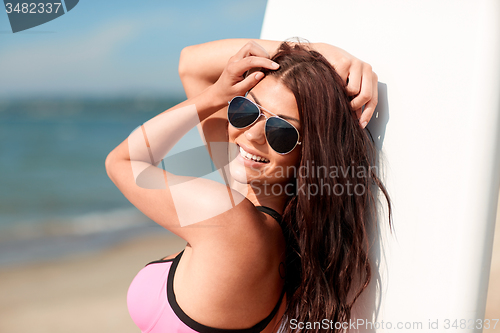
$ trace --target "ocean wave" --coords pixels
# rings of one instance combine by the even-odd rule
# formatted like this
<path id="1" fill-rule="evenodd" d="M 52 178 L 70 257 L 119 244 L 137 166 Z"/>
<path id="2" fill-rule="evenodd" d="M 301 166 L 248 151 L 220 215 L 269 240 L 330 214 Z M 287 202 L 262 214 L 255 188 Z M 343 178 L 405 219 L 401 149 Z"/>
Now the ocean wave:
<path id="1" fill-rule="evenodd" d="M 77 216 L 51 218 L 47 219 L 43 219 L 19 221 L 17 223 L 5 226 L 0 230 L 0 242 L 7 241 L 24 240 L 49 237 L 58 236 L 70 236 L 72 235 L 81 236 L 140 227 L 154 226 L 156 224 L 135 208 L 126 208 L 107 211 L 93 212 Z"/>
<path id="2" fill-rule="evenodd" d="M 0 233 L 0 268 L 16 265 L 21 265 L 29 263 L 38 263 L 59 258 L 101 251 L 117 243 L 138 237 L 147 234 L 170 234 L 167 230 L 153 222 L 137 210 L 133 209 L 120 209 L 104 212 L 96 212 L 77 216 L 47 220 L 29 221 L 21 222 L 12 227 L 2 229 Z"/>

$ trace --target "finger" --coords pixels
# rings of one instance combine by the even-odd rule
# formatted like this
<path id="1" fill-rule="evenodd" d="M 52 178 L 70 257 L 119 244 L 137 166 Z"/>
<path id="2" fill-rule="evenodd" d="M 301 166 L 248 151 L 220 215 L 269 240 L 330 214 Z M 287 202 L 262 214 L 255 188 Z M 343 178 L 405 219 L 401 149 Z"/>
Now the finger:
<path id="1" fill-rule="evenodd" d="M 337 72 L 341 78 L 343 82 L 345 82 L 348 87 L 349 84 L 349 74 L 348 70 L 343 69 L 341 70 L 336 67 L 334 67 Z M 350 92 L 349 95 L 351 95 Z"/>
<path id="2" fill-rule="evenodd" d="M 370 102 L 366 104 L 366 105 L 359 119 L 359 123 L 362 128 L 365 128 L 373 115 L 374 111 L 375 111 L 376 103 L 372 100 L 370 100 Z"/>
<path id="3" fill-rule="evenodd" d="M 360 108 L 371 100 L 373 95 L 373 82 L 374 74 L 372 71 L 371 66 L 367 65 L 363 70 L 363 76 L 359 93 L 351 102 L 352 108 L 356 110 Z"/>
<path id="4" fill-rule="evenodd" d="M 349 60 L 345 59 L 341 59 L 333 62 L 332 60 L 332 64 L 335 70 L 346 84 L 349 84 L 349 70 L 351 66 L 351 62 Z"/>
<path id="5" fill-rule="evenodd" d="M 246 57 L 251 56 L 256 56 L 260 57 L 267 58 L 269 59 L 270 57 L 268 53 L 262 46 L 257 43 L 253 41 L 251 41 L 246 44 L 237 52 L 235 56 L 234 55 L 235 60 L 240 60 Z"/>
<path id="6" fill-rule="evenodd" d="M 353 111 L 356 113 L 356 117 L 358 120 L 359 121 L 361 117 L 362 113 L 362 108 L 360 108 Z"/>
<path id="7" fill-rule="evenodd" d="M 235 88 L 242 91 L 248 91 L 254 87 L 264 76 L 263 72 L 258 71 L 251 74 L 242 81 L 235 85 Z"/>
<path id="8" fill-rule="evenodd" d="M 374 75 L 373 83 L 373 92 L 374 92 L 371 100 L 366 104 L 363 112 L 360 118 L 359 122 L 362 128 L 365 128 L 367 124 L 371 119 L 378 103 L 378 79 L 376 75 Z"/>
<path id="9" fill-rule="evenodd" d="M 242 76 L 246 72 L 254 68 L 265 68 L 275 70 L 280 66 L 272 60 L 266 58 L 255 56 L 250 56 L 245 58 L 231 64 L 230 70 L 231 74 L 238 76 Z"/>
<path id="10" fill-rule="evenodd" d="M 360 61 L 356 61 L 351 64 L 351 66 L 349 70 L 348 83 L 346 88 L 349 96 L 354 96 L 360 93 L 360 88 L 362 83 L 363 69 L 363 65 Z"/>

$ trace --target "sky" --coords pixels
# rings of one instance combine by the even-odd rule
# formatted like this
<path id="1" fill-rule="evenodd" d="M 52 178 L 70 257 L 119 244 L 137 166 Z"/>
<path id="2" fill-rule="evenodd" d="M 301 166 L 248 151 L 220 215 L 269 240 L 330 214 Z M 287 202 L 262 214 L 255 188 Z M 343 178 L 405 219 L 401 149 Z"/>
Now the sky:
<path id="1" fill-rule="evenodd" d="M 182 1 L 160 0 L 134 1 L 112 0 L 101 1 L 93 0 L 81 0 L 73 10 L 54 20 L 22 32 L 12 33 L 6 11 L 0 9 L 0 99 L 38 97 L 97 97 L 141 95 L 175 95 L 183 92 L 177 69 L 180 52 L 186 46 L 226 38 L 259 38 L 267 0 L 232 0 L 200 1 L 188 0 Z"/>

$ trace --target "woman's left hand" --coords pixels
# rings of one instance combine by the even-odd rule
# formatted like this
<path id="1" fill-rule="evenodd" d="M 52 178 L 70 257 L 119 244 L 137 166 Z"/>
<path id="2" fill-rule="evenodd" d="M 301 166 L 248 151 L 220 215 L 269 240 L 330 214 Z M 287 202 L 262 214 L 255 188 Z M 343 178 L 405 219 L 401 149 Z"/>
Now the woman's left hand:
<path id="1" fill-rule="evenodd" d="M 347 91 L 350 96 L 354 96 L 351 105 L 356 114 L 362 128 L 366 127 L 372 116 L 378 102 L 378 77 L 370 65 L 358 59 L 347 52 L 337 47 L 324 43 L 317 43 L 313 45 L 334 67 L 337 72 L 347 84 Z"/>

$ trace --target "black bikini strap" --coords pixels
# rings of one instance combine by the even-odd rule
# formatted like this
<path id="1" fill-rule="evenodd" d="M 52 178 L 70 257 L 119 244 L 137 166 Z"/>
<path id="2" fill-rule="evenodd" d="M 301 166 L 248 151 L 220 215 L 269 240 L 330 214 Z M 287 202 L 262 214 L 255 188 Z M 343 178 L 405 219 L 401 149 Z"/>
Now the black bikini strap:
<path id="1" fill-rule="evenodd" d="M 151 264 L 161 263 L 170 262 L 174 261 L 177 257 L 178 256 L 183 252 L 185 251 L 183 250 L 182 252 L 177 255 L 177 256 L 173 258 L 165 259 L 164 258 L 150 262 L 144 266 L 147 266 Z"/>
<path id="2" fill-rule="evenodd" d="M 265 206 L 256 206 L 257 210 L 261 211 L 273 217 L 277 222 L 281 224 L 282 220 L 282 218 L 280 214 L 273 209 Z"/>
<path id="3" fill-rule="evenodd" d="M 285 292 L 285 287 L 283 290 L 279 300 L 270 314 L 264 319 L 252 327 L 245 329 L 220 329 L 207 326 L 199 323 L 187 315 L 180 307 L 177 302 L 173 287 L 175 272 L 184 251 L 183 251 L 174 258 L 168 274 L 166 290 L 168 301 L 173 311 L 182 322 L 194 330 L 199 332 L 210 333 L 258 333 L 265 329 L 275 316 L 281 305 Z"/>
<path id="4" fill-rule="evenodd" d="M 270 315 L 252 328 L 256 330 L 260 332 L 266 328 L 273 318 L 274 318 L 278 311 L 281 306 L 282 301 L 285 294 L 285 288 L 283 288 L 283 289 L 278 302 L 275 306 L 273 310 L 270 314 L 268 314 Z"/>
<path id="5" fill-rule="evenodd" d="M 283 230 L 283 231 L 285 230 L 282 219 L 281 215 L 273 209 L 265 206 L 256 206 L 257 210 L 258 210 L 267 214 L 274 218 L 279 224 Z"/>

